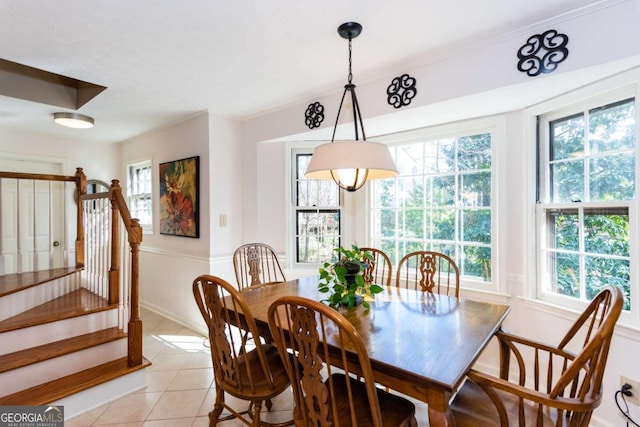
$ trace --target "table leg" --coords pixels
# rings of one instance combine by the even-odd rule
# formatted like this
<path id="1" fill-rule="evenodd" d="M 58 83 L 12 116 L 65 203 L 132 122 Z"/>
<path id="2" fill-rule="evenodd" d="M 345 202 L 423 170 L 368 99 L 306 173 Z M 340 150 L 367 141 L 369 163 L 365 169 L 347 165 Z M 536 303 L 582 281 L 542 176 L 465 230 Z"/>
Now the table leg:
<path id="1" fill-rule="evenodd" d="M 429 389 L 428 396 L 428 414 L 430 427 L 455 427 L 455 421 L 448 403 L 451 396 L 451 393 L 440 390 L 433 389 Z"/>

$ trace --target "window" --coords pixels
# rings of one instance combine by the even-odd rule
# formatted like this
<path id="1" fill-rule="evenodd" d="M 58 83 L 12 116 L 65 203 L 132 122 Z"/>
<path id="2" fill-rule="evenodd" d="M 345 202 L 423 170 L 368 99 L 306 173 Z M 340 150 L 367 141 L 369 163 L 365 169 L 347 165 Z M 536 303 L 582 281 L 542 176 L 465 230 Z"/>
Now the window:
<path id="1" fill-rule="evenodd" d="M 606 285 L 613 284 L 621 288 L 625 296 L 625 310 L 631 310 L 631 259 L 630 235 L 631 224 L 637 223 L 634 218 L 636 194 L 636 104 L 634 98 L 619 95 L 593 101 L 561 111 L 546 114 L 539 117 L 539 173 L 537 214 L 539 266 L 538 292 L 540 299 L 589 301 Z"/>
<path id="2" fill-rule="evenodd" d="M 152 177 L 151 168 L 151 161 L 146 161 L 134 164 L 128 166 L 128 197 L 129 207 L 132 217 L 139 219 L 144 232 L 148 233 L 152 233 L 152 188 L 151 181 Z"/>
<path id="3" fill-rule="evenodd" d="M 476 130 L 466 133 L 460 132 L 447 137 L 431 138 L 427 136 L 409 141 L 395 143 L 390 146 L 400 174 L 395 178 L 371 182 L 370 239 L 372 245 L 385 251 L 396 266 L 402 256 L 415 250 L 430 250 L 445 253 L 455 260 L 467 284 L 472 281 L 479 282 L 481 288 L 488 288 L 487 283 L 492 281 L 493 228 L 492 219 L 494 193 L 492 183 L 492 156 L 494 133 L 490 130 Z"/>
<path id="4" fill-rule="evenodd" d="M 342 211 L 340 195 L 338 186 L 332 181 L 311 180 L 303 177 L 312 156 L 311 152 L 293 150 L 293 195 L 292 200 L 293 208 L 294 244 L 295 252 L 293 262 L 299 265 L 316 265 L 322 262 L 331 260 L 335 254 L 333 249 L 341 245 L 341 221 Z"/>

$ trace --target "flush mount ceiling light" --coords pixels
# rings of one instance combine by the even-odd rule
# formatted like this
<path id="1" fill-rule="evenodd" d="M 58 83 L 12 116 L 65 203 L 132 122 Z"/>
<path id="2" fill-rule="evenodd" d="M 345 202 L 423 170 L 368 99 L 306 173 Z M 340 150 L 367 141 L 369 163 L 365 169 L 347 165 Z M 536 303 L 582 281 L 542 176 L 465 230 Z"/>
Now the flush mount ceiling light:
<path id="1" fill-rule="evenodd" d="M 344 90 L 336 119 L 331 142 L 316 147 L 306 171 L 305 176 L 312 179 L 327 180 L 333 180 L 341 188 L 351 192 L 355 191 L 361 188 L 367 180 L 389 178 L 399 174 L 387 146 L 383 144 L 366 140 L 361 114 L 355 91 L 356 84 L 352 84 L 352 39 L 357 37 L 361 32 L 363 26 L 354 22 L 349 22 L 341 25 L 338 29 L 340 36 L 349 40 L 349 64 L 348 83 L 344 86 Z M 353 112 L 355 139 L 347 141 L 334 141 L 341 110 L 348 91 L 350 93 Z M 359 128 L 362 136 L 362 141 L 359 137 Z"/>
<path id="2" fill-rule="evenodd" d="M 60 125 L 72 128 L 86 129 L 94 127 L 94 119 L 88 116 L 83 115 L 75 113 L 59 112 L 53 114 L 54 122 Z"/>

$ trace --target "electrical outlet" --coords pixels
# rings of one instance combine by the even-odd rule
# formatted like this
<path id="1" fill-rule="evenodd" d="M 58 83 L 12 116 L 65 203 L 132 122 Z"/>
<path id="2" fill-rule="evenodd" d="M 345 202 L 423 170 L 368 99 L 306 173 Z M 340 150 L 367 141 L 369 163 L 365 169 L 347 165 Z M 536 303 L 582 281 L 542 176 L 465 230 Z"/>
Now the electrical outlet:
<path id="1" fill-rule="evenodd" d="M 640 405 L 640 384 L 638 381 L 634 381 L 621 375 L 620 380 L 620 384 L 621 388 L 625 383 L 631 385 L 630 391 L 632 394 L 632 396 L 625 396 L 625 400 L 629 403 L 635 404 L 636 405 Z"/>

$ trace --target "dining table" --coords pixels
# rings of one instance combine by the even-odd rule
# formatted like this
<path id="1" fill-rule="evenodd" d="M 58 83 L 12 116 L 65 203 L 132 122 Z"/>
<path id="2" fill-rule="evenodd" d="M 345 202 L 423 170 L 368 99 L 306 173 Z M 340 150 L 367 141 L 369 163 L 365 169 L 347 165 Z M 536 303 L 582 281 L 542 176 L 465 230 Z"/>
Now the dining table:
<path id="1" fill-rule="evenodd" d="M 356 328 L 367 349 L 376 382 L 391 389 L 419 400 L 427 404 L 430 427 L 456 426 L 448 403 L 451 397 L 464 380 L 467 373 L 503 322 L 511 309 L 508 305 L 498 304 L 395 287 L 384 287 L 383 291 L 368 299 L 369 309 L 361 304 L 351 308 L 343 307 L 338 309 Z M 278 298 L 284 296 L 299 296 L 318 301 L 325 299 L 328 295 L 318 290 L 318 276 L 307 276 L 295 280 L 261 286 L 242 293 L 262 336 L 269 339 L 268 314 L 269 306 Z"/>

